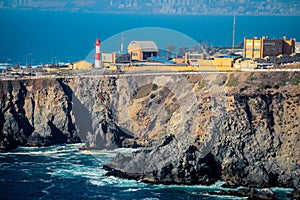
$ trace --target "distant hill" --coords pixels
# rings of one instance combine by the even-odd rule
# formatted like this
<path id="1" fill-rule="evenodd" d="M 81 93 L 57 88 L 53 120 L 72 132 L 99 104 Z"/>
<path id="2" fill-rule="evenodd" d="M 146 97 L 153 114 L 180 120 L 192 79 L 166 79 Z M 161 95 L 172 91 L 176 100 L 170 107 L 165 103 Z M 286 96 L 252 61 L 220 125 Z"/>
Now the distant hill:
<path id="1" fill-rule="evenodd" d="M 219 0 L 153 0 L 149 1 L 139 0 L 87 0 L 83 1 L 79 0 L 4 0 L 0 2 L 0 9 L 10 9 L 33 10 L 69 11 L 74 12 L 114 13 L 124 13 L 147 14 L 172 14 L 195 15 L 234 15 L 235 13 L 239 15 L 293 15 L 300 16 L 300 1 L 296 0 Z"/>

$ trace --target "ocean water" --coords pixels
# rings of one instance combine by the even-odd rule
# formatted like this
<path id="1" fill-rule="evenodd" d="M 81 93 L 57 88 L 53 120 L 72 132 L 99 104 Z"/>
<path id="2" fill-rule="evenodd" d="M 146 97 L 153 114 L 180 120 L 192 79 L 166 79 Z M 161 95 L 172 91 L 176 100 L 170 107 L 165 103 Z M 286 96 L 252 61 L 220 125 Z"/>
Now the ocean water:
<path id="1" fill-rule="evenodd" d="M 13 151 L 6 152 L 0 150 L 0 199 L 99 199 L 127 200 L 138 199 L 150 200 L 163 199 L 196 199 L 216 200 L 221 199 L 244 199 L 231 196 L 222 196 L 208 195 L 207 191 L 221 191 L 221 182 L 211 186 L 176 186 L 152 185 L 141 183 L 136 181 L 119 179 L 119 178 L 105 176 L 105 172 L 102 168 L 103 164 L 106 164 L 119 152 L 126 154 L 132 153 L 132 149 L 120 149 L 112 151 L 103 150 L 101 151 L 79 151 L 78 148 L 83 144 L 77 144 L 73 145 L 67 145 L 37 148 L 25 147 L 21 147 Z M 278 196 L 280 200 L 285 193 L 292 191 L 289 189 L 274 188 L 272 189 Z"/>
<path id="2" fill-rule="evenodd" d="M 189 16 L 167 15 L 118 15 L 78 13 L 56 12 L 26 11 L 22 11 L 0 10 L 0 63 L 4 63 L 8 61 L 11 63 L 24 65 L 27 57 L 27 63 L 34 65 L 39 65 L 45 63 L 68 62 L 78 61 L 85 58 L 94 47 L 93 44 L 98 36 L 104 41 L 119 33 L 138 28 L 149 27 L 157 27 L 169 29 L 182 33 L 196 41 L 209 41 L 209 45 L 222 46 L 231 46 L 232 42 L 232 36 L 233 16 Z M 237 16 L 236 35 L 236 44 L 243 41 L 244 37 L 262 36 L 265 35 L 271 38 L 281 37 L 285 35 L 300 40 L 300 16 Z M 153 35 L 164 41 L 166 37 L 160 37 L 160 32 L 153 34 Z M 115 42 L 116 50 L 119 50 L 121 38 L 119 42 Z M 128 39 L 125 34 L 125 44 L 129 43 Z M 171 37 L 176 45 L 178 39 Z"/>

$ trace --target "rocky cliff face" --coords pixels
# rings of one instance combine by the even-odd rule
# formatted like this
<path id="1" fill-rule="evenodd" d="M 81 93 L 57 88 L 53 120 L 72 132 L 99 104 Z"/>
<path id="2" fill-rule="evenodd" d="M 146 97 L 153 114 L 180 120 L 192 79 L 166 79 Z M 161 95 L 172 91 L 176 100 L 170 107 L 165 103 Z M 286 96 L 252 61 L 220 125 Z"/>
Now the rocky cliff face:
<path id="1" fill-rule="evenodd" d="M 146 141 L 146 147 L 131 156 L 118 155 L 113 162 L 105 167 L 111 175 L 140 180 L 146 182 L 170 184 L 210 184 L 219 179 L 225 180 L 228 186 L 234 187 L 241 185 L 255 187 L 269 187 L 273 186 L 292 187 L 299 187 L 300 160 L 299 127 L 300 112 L 299 73 L 238 73 L 233 74 L 169 77 L 154 77 L 150 80 L 142 81 L 144 85 L 137 86 L 131 100 L 126 95 L 122 97 L 129 104 L 123 103 L 124 107 L 116 106 L 122 111 L 117 113 L 115 119 L 123 127 L 134 132 L 140 142 Z M 127 84 L 119 80 L 122 87 L 117 87 L 120 89 Z M 127 83 L 141 83 L 136 79 Z"/>
<path id="2" fill-rule="evenodd" d="M 0 126 L 1 133 L 0 140 L 2 149 L 14 148 L 18 145 L 48 145 L 52 144 L 85 141 L 87 148 L 112 148 L 145 146 L 130 156 L 119 155 L 105 167 L 111 175 L 140 180 L 153 183 L 178 184 L 210 184 L 220 179 L 226 180 L 228 186 L 241 185 L 259 187 L 280 186 L 297 188 L 300 184 L 300 145 L 299 141 L 300 97 L 299 73 L 229 73 L 219 74 L 152 76 L 124 76 L 120 78 L 93 78 L 55 79 L 16 81 L 1 81 Z"/>
<path id="3" fill-rule="evenodd" d="M 116 88 L 114 78 L 100 80 L 92 79 L 45 79 L 23 80 L 4 81 L 0 82 L 1 93 L 0 110 L 0 149 L 11 149 L 15 148 L 19 145 L 24 146 L 46 146 L 65 143 L 74 143 L 82 141 L 86 142 L 86 147 L 91 149 L 96 148 L 100 149 L 105 148 L 109 149 L 114 148 L 130 146 L 135 146 L 135 142 L 132 140 L 133 136 L 124 132 L 116 125 L 112 116 L 110 98 Z"/>
<path id="4" fill-rule="evenodd" d="M 1 117 L 0 125 L 1 135 L 1 149 L 6 149 L 15 148 L 19 145 L 28 146 L 44 146 L 62 143 L 68 143 L 79 142 L 80 140 L 74 124 L 72 120 L 72 113 L 71 102 L 67 95 L 63 90 L 57 79 L 46 79 L 45 80 L 9 81 L 3 81 L 0 83 L 1 91 L 0 113 Z"/>

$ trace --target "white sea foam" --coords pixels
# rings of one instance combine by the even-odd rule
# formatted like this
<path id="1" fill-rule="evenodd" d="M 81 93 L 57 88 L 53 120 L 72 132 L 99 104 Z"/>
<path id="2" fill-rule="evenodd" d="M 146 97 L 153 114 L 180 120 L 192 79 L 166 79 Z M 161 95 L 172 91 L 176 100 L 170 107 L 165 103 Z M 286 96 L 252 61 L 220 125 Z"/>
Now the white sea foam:
<path id="1" fill-rule="evenodd" d="M 51 184 L 51 185 L 42 190 L 41 192 L 46 193 L 44 194 L 49 195 L 50 193 L 48 190 L 56 186 L 54 185 L 56 184 Z"/>
<path id="2" fill-rule="evenodd" d="M 201 195 L 206 196 L 213 197 L 217 199 L 228 200 L 239 200 L 248 199 L 248 197 L 238 197 L 226 195 L 215 195 L 207 194 L 204 193 Z"/>
<path id="3" fill-rule="evenodd" d="M 31 174 L 31 171 L 28 169 L 21 169 L 22 172 L 27 174 Z"/>
<path id="4" fill-rule="evenodd" d="M 270 189 L 270 190 L 274 192 L 279 192 L 290 193 L 294 190 L 291 188 L 283 188 L 277 187 L 268 188 Z"/>
<path id="5" fill-rule="evenodd" d="M 142 188 L 129 188 L 125 190 L 122 191 L 125 192 L 134 192 L 142 190 Z"/>
<path id="6" fill-rule="evenodd" d="M 89 180 L 89 183 L 93 184 L 91 185 L 100 186 L 104 186 L 105 184 L 105 183 L 99 180 Z"/>
<path id="7" fill-rule="evenodd" d="M 101 176 L 103 175 L 95 171 L 70 171 L 70 173 L 71 173 L 75 176 L 79 176 L 88 178 L 92 178 L 93 179 Z"/>
<path id="8" fill-rule="evenodd" d="M 48 151 L 39 151 L 23 152 L 4 152 L 0 153 L 2 156 L 9 155 L 49 155 L 53 154 L 57 155 L 59 152 L 59 155 L 64 156 L 70 154 L 68 153 L 77 152 L 73 150 L 50 150 Z"/>
<path id="9" fill-rule="evenodd" d="M 157 186 L 160 188 L 169 188 L 186 189 L 190 189 L 195 190 L 193 189 L 198 189 L 202 191 L 203 190 L 215 190 L 219 189 L 226 190 L 226 188 L 222 188 L 222 185 L 226 182 L 223 182 L 219 181 L 214 184 L 210 185 L 162 185 L 162 184 Z"/>
<path id="10" fill-rule="evenodd" d="M 41 182 L 46 183 L 51 183 L 52 181 L 52 179 L 48 180 L 40 179 Z"/>
<path id="11" fill-rule="evenodd" d="M 35 180 L 20 180 L 20 182 L 25 183 L 35 183 L 37 181 Z"/>
<path id="12" fill-rule="evenodd" d="M 114 155 L 117 153 L 110 151 L 106 151 L 102 150 L 104 151 L 94 150 L 86 150 L 84 151 L 80 151 L 81 154 L 96 155 Z"/>

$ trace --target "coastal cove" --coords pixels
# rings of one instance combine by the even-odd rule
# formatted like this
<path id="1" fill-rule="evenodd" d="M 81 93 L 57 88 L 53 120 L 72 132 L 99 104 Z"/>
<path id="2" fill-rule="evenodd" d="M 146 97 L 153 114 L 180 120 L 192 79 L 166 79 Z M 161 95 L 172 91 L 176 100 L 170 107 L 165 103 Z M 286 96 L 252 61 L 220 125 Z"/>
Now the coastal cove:
<path id="1" fill-rule="evenodd" d="M 76 144 L 74 145 L 63 145 L 48 147 L 21 147 L 13 151 L 0 151 L 0 176 L 0 190 L 2 199 L 51 199 L 55 198 L 60 199 L 120 199 L 124 200 L 139 199 L 183 199 L 180 195 L 184 195 L 184 199 L 226 200 L 237 200 L 246 198 L 229 196 L 215 195 L 209 195 L 209 192 L 216 192 L 229 190 L 220 186 L 224 183 L 220 182 L 210 186 L 203 186 L 197 185 L 193 186 L 159 185 L 152 185 L 141 183 L 136 181 L 120 179 L 110 176 L 105 176 L 105 172 L 102 168 L 103 164 L 108 163 L 119 152 L 128 154 L 134 150 L 126 149 L 94 151 L 81 151 L 77 150 L 84 144 Z M 287 194 L 291 192 L 291 189 L 277 188 L 271 188 L 278 199 L 283 199 Z"/>

